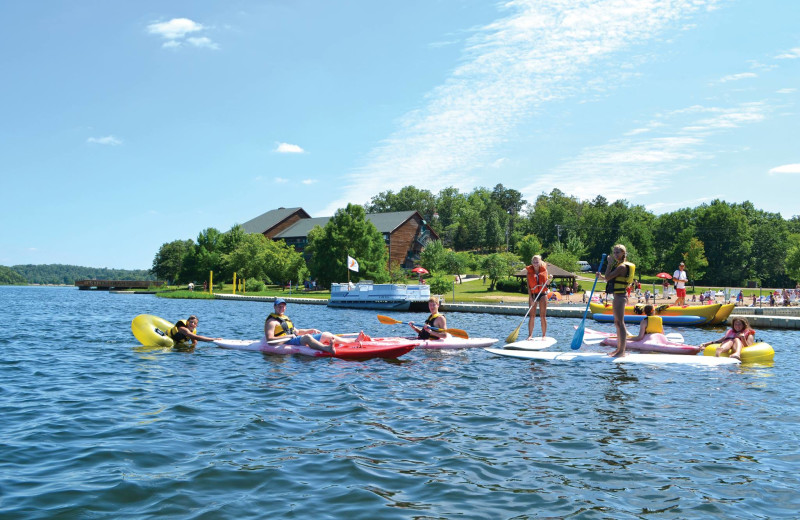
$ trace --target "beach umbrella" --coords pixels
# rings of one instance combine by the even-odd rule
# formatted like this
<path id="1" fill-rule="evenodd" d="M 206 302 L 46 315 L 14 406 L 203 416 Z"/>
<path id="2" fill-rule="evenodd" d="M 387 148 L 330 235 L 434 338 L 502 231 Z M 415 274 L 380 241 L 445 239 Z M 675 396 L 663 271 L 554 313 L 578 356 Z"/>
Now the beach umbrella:
<path id="1" fill-rule="evenodd" d="M 661 272 L 656 275 L 656 277 L 667 280 L 673 278 L 672 275 L 669 274 L 665 272 Z"/>
<path id="2" fill-rule="evenodd" d="M 416 273 L 421 275 L 424 274 L 429 274 L 429 271 L 422 267 L 420 267 L 418 266 L 411 270 L 411 272 Z"/>

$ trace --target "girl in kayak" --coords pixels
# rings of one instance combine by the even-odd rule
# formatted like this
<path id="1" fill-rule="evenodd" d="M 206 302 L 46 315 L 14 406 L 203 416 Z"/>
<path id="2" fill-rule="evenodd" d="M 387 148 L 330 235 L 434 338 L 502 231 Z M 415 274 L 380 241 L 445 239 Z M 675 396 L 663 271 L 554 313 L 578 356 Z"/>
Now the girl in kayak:
<path id="1" fill-rule="evenodd" d="M 643 310 L 646 317 L 640 322 L 640 330 L 638 336 L 629 339 L 629 341 L 640 341 L 644 339 L 646 335 L 655 334 L 664 334 L 662 317 L 654 315 L 654 305 L 645 305 Z"/>
<path id="2" fill-rule="evenodd" d="M 718 357 L 723 353 L 731 351 L 730 358 L 741 360 L 742 347 L 754 344 L 755 331 L 749 325 L 748 321 L 745 318 L 737 317 L 732 319 L 732 328 L 728 330 L 724 336 L 715 340 L 701 344 L 702 347 L 717 343 L 721 344 L 716 349 L 715 356 Z"/>
<path id="3" fill-rule="evenodd" d="M 422 327 L 417 327 L 413 322 L 409 322 L 409 326 L 417 333 L 419 339 L 443 339 L 448 335 L 444 332 L 433 330 L 431 327 L 438 329 L 447 329 L 446 317 L 438 312 L 439 302 L 437 297 L 431 296 L 428 301 L 428 306 L 430 314 Z"/>

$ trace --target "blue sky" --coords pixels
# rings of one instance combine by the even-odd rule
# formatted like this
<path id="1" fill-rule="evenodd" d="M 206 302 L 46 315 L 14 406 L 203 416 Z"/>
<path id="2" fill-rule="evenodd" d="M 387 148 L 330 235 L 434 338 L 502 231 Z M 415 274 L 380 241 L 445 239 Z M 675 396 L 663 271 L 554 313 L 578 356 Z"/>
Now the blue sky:
<path id="1" fill-rule="evenodd" d="M 528 201 L 555 188 L 580 198 L 623 198 L 661 213 L 721 198 L 731 202 L 748 201 L 789 218 L 800 213 L 800 117 L 800 2 L 789 0 L 565 0 L 492 2 L 487 0 L 322 1 L 48 1 L 0 1 L 0 174 L 2 178 L 0 265 L 55 263 L 122 268 L 149 268 L 161 243 L 192 238 L 209 226 L 224 231 L 273 208 L 301 206 L 314 216 L 326 216 L 350 202 L 362 204 L 378 193 L 413 185 L 435 192 L 453 185 L 465 192 L 498 184 L 521 191 Z"/>

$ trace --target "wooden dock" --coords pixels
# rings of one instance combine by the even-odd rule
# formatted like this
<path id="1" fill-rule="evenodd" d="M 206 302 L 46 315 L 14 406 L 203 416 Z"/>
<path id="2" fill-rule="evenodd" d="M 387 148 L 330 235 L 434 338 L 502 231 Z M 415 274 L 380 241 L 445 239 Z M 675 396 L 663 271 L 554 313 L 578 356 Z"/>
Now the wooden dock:
<path id="1" fill-rule="evenodd" d="M 145 289 L 152 286 L 161 286 L 166 283 L 163 281 L 149 281 L 127 280 L 76 280 L 75 285 L 81 290 L 87 290 L 91 289 L 102 290 L 121 290 L 143 288 Z"/>

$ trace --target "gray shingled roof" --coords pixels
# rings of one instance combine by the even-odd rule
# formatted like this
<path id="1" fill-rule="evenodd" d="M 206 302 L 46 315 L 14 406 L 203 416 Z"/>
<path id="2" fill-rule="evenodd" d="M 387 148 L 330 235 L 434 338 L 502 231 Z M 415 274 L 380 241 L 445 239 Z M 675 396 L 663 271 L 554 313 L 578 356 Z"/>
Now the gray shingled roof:
<path id="1" fill-rule="evenodd" d="M 372 222 L 381 233 L 390 233 L 409 219 L 416 211 L 404 211 L 398 212 L 367 214 L 366 217 L 368 221 Z M 274 238 L 279 239 L 306 237 L 313 227 L 317 225 L 323 228 L 332 217 L 319 217 L 315 218 L 302 219 L 275 236 Z"/>
<path id="2" fill-rule="evenodd" d="M 301 211 L 307 215 L 304 209 L 296 206 L 295 208 L 280 208 L 269 211 L 242 224 L 243 229 L 248 233 L 263 233 L 281 222 L 296 212 Z"/>

